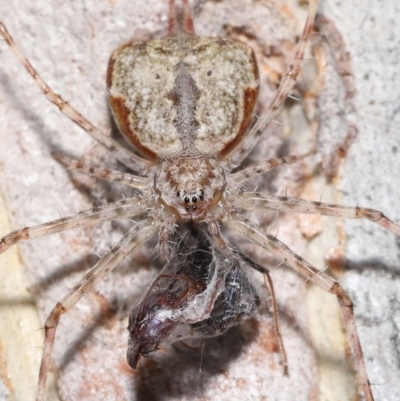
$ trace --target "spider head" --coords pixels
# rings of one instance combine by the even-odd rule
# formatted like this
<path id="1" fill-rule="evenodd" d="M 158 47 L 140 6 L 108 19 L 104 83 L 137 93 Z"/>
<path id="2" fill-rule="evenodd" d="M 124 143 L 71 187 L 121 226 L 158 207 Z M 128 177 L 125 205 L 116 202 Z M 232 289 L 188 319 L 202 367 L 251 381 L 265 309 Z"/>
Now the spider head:
<path id="1" fill-rule="evenodd" d="M 196 157 L 180 157 L 178 158 L 164 160 L 161 164 L 155 175 L 155 189 L 162 203 L 180 216 L 182 220 L 187 221 L 192 220 L 197 221 L 203 219 L 207 213 L 221 198 L 226 185 L 225 175 L 218 161 L 212 158 Z"/>

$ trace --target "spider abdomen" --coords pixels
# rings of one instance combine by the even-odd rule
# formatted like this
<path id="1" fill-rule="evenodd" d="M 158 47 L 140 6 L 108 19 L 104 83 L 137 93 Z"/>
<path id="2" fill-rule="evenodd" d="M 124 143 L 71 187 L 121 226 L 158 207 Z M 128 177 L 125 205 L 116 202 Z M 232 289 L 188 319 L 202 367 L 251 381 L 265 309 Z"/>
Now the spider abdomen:
<path id="1" fill-rule="evenodd" d="M 258 70 L 253 51 L 245 44 L 226 38 L 202 38 L 181 32 L 164 38 L 125 44 L 116 50 L 110 58 L 107 79 L 110 104 L 116 121 L 121 131 L 140 153 L 151 159 L 163 158 L 175 155 L 192 155 L 196 154 L 225 157 L 239 145 L 251 121 L 258 94 Z"/>

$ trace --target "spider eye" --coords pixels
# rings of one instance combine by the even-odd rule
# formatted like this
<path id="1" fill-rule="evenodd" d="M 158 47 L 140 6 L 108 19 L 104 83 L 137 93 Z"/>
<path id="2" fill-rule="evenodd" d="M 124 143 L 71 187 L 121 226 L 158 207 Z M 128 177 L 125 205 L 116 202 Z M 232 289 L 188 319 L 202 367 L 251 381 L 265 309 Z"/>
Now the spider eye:
<path id="1" fill-rule="evenodd" d="M 189 197 L 185 197 L 184 200 L 185 203 L 189 203 L 190 201 Z"/>
<path id="2" fill-rule="evenodd" d="M 180 191 L 177 192 L 177 197 L 180 197 Z"/>
<path id="3" fill-rule="evenodd" d="M 197 202 L 197 197 L 192 197 L 192 202 L 195 203 Z"/>

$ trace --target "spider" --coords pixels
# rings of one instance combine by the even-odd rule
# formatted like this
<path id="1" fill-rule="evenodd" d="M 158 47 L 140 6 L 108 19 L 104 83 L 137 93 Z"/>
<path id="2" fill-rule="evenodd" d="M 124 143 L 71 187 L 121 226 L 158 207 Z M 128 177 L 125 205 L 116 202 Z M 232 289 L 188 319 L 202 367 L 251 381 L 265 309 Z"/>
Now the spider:
<path id="1" fill-rule="evenodd" d="M 92 269 L 100 273 L 96 279 L 85 280 L 76 289 L 75 295 L 81 295 L 94 285 L 105 271 L 112 270 L 129 250 L 159 233 L 161 255 L 169 256 L 168 239 L 176 224 L 185 224 L 189 221 L 206 222 L 210 234 L 221 252 L 229 252 L 229 246 L 220 232 L 219 222 L 240 234 L 244 234 L 259 244 L 284 257 L 289 265 L 304 273 L 306 278 L 339 295 L 340 301 L 347 300 L 346 296 L 333 280 L 315 270 L 302 259 L 293 254 L 273 236 L 240 217 L 237 208 L 249 209 L 270 207 L 275 210 L 313 212 L 337 216 L 379 218 L 382 225 L 398 234 L 400 228 L 376 212 L 367 209 L 349 208 L 277 197 L 269 195 L 241 192 L 240 185 L 248 178 L 284 163 L 294 162 L 300 159 L 295 157 L 270 161 L 239 170 L 235 170 L 257 142 L 250 140 L 264 129 L 286 98 L 301 66 L 302 57 L 316 7 L 313 3 L 294 63 L 267 114 L 249 128 L 252 109 L 256 97 L 257 83 L 254 73 L 248 94 L 247 109 L 240 122 L 244 125 L 241 129 L 235 128 L 229 140 L 221 143 L 221 136 L 211 145 L 208 137 L 203 147 L 190 140 L 191 135 L 183 135 L 181 139 L 170 138 L 168 145 L 157 147 L 160 143 L 151 138 L 144 144 L 140 143 L 142 130 L 137 138 L 124 125 L 126 118 L 120 107 L 114 111 L 121 130 L 125 132 L 148 159 L 144 159 L 128 152 L 110 139 L 102 135 L 72 108 L 65 106 L 62 111 L 94 136 L 122 161 L 139 174 L 123 174 L 113 171 L 90 167 L 61 155 L 56 156 L 68 165 L 101 177 L 123 182 L 142 190 L 143 195 L 89 212 L 87 219 L 94 221 L 95 217 L 112 218 L 118 213 L 118 217 L 127 217 L 147 213 L 147 218 L 128 233 L 124 240 Z M 178 82 L 169 94 L 169 100 L 178 105 L 179 114 L 188 117 L 175 122 L 171 117 L 169 121 L 178 132 L 186 132 L 197 125 L 196 118 L 184 108 L 193 109 L 198 93 L 184 64 L 180 64 L 177 70 Z M 54 232 L 84 222 L 82 214 L 68 220 L 61 219 L 53 232 L 48 230 L 49 225 L 16 231 L 2 239 L 2 250 L 23 239 L 42 233 Z M 44 381 L 48 367 L 52 338 L 55 328 L 50 327 L 53 319 L 58 320 L 62 308 L 58 306 L 51 315 L 46 326 L 46 340 L 41 372 L 38 398 L 43 397 Z M 186 2 L 183 2 L 183 22 L 181 26 L 172 11 L 169 19 L 170 33 L 180 30 L 190 36 L 193 25 Z M 354 320 L 350 306 L 343 310 L 348 312 L 347 325 L 354 331 Z M 360 375 L 365 374 L 364 360 L 360 357 L 356 359 Z M 18 50 L 2 25 L 2 32 L 12 49 Z M 366 398 L 373 399 L 364 376 L 363 384 Z M 172 185 L 168 177 L 181 168 L 182 173 L 175 176 L 177 182 Z M 205 76 L 214 76 L 218 70 L 208 69 Z M 359 350 L 359 343 L 357 339 L 352 342 L 352 349 Z M 51 90 L 48 94 L 57 105 L 58 99 Z M 69 309 L 78 299 L 63 305 Z M 190 173 L 198 177 L 186 182 Z M 168 113 L 161 104 L 156 110 Z M 114 88 L 109 77 L 111 97 Z M 23 65 L 29 66 L 27 60 L 22 56 Z M 239 135 L 246 136 L 245 140 L 237 140 Z M 119 99 L 111 98 L 111 103 L 118 103 Z M 45 84 L 36 77 L 37 84 Z M 248 68 L 253 65 L 250 57 Z M 160 79 L 155 72 L 154 79 Z M 244 109 L 241 103 L 238 110 Z"/>

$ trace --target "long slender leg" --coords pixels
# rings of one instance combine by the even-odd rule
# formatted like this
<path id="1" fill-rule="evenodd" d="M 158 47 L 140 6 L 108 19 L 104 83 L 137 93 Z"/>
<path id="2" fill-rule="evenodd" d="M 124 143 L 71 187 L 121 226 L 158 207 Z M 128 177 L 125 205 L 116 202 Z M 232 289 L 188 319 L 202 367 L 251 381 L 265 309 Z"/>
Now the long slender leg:
<path id="1" fill-rule="evenodd" d="M 227 241 L 223 238 L 220 227 L 219 222 L 214 218 L 210 218 L 208 222 L 207 221 L 208 225 L 209 231 L 213 238 L 215 242 L 216 247 L 228 258 L 232 258 L 232 252 L 229 247 Z"/>
<path id="2" fill-rule="evenodd" d="M 62 113 L 88 133 L 94 139 L 107 148 L 116 158 L 129 167 L 138 172 L 145 172 L 153 163 L 128 151 L 111 138 L 104 134 L 59 95 L 52 90 L 48 85 L 40 76 L 16 44 L 3 23 L 0 21 L 0 34 L 5 40 L 15 55 L 34 80 L 42 92 L 50 102 L 57 106 Z"/>
<path id="3" fill-rule="evenodd" d="M 276 336 L 277 336 L 282 362 L 284 369 L 284 375 L 288 375 L 288 365 L 287 356 L 282 337 L 280 332 L 276 300 L 274 288 L 272 280 L 268 270 L 264 270 L 264 276 L 266 279 L 266 283 L 269 291 L 271 295 L 271 309 L 273 317 Z"/>
<path id="4" fill-rule="evenodd" d="M 85 173 L 91 175 L 111 181 L 119 182 L 130 186 L 138 189 L 142 189 L 147 188 L 149 183 L 149 179 L 145 177 L 138 176 L 133 174 L 123 173 L 119 171 L 115 170 L 100 168 L 85 164 L 79 161 L 73 159 L 61 153 L 57 152 L 53 152 L 52 154 L 54 158 L 72 168 L 76 169 Z"/>
<path id="5" fill-rule="evenodd" d="M 272 159 L 255 164 L 250 166 L 230 175 L 230 177 L 237 185 L 248 180 L 259 174 L 263 174 L 270 170 L 281 166 L 285 164 L 293 164 L 304 159 L 310 155 L 310 153 L 306 153 L 308 154 L 298 156 L 294 155 L 290 155 L 285 157 L 276 159 Z"/>
<path id="6" fill-rule="evenodd" d="M 232 219 L 226 223 L 233 231 L 249 239 L 263 248 L 267 249 L 286 263 L 304 277 L 320 287 L 336 296 L 342 311 L 353 355 L 356 368 L 366 401 L 374 401 L 369 380 L 357 330 L 353 308 L 353 303 L 348 294 L 342 288 L 339 283 L 314 267 L 298 255 L 293 252 L 284 244 L 276 238 L 250 222 L 246 221 Z"/>
<path id="7" fill-rule="evenodd" d="M 319 202 L 310 201 L 301 199 L 286 197 L 282 197 L 260 193 L 244 192 L 240 194 L 239 205 L 243 208 L 249 210 L 269 209 L 288 212 L 293 212 L 311 214 L 316 214 L 353 219 L 357 219 L 364 218 L 372 221 L 378 224 L 396 234 L 400 236 L 400 226 L 389 219 L 381 212 L 373 209 L 356 207 L 351 207 Z"/>
<path id="8" fill-rule="evenodd" d="M 169 0 L 168 30 L 169 34 L 176 34 L 180 32 L 191 34 L 195 34 L 194 30 L 194 26 L 192 13 L 189 5 L 188 0 L 181 0 L 182 6 L 180 7 L 176 5 L 176 0 Z"/>
<path id="9" fill-rule="evenodd" d="M 105 255 L 64 298 L 61 302 L 57 303 L 47 318 L 45 325 L 45 338 L 39 374 L 39 380 L 36 401 L 44 401 L 45 392 L 45 388 L 56 331 L 61 316 L 67 312 L 109 272 L 115 268 L 121 260 L 135 248 L 147 241 L 157 233 L 157 225 L 149 218 L 139 223 L 133 228 L 112 248 L 110 252 Z"/>
<path id="10" fill-rule="evenodd" d="M 238 166 L 248 155 L 258 142 L 266 127 L 275 117 L 295 84 L 303 62 L 303 59 L 307 43 L 311 33 L 317 9 L 318 0 L 310 0 L 309 7 L 309 12 L 303 32 L 298 44 L 297 50 L 293 62 L 289 67 L 288 71 L 282 80 L 274 97 L 266 112 L 257 120 L 246 136 L 246 140 L 242 147 L 235 153 L 231 157 L 229 161 L 234 166 Z"/>
<path id="11" fill-rule="evenodd" d="M 59 219 L 46 223 L 31 227 L 26 227 L 12 232 L 4 237 L 0 241 L 0 253 L 2 253 L 10 247 L 20 241 L 40 237 L 49 234 L 55 233 L 66 230 L 111 219 L 133 217 L 143 213 L 146 209 L 146 205 L 144 205 L 141 198 L 136 198 L 124 199 L 120 201 L 109 204 L 71 216 Z"/>
<path id="12" fill-rule="evenodd" d="M 256 263 L 252 260 L 241 253 L 240 253 L 242 258 L 254 269 L 262 273 L 265 279 L 265 283 L 268 288 L 271 298 L 271 303 L 270 308 L 273 316 L 275 332 L 277 337 L 282 361 L 282 364 L 284 368 L 284 374 L 287 375 L 288 373 L 288 367 L 287 356 L 282 338 L 279 327 L 279 322 L 278 317 L 277 306 L 274 287 L 272 279 L 268 269 Z"/>

